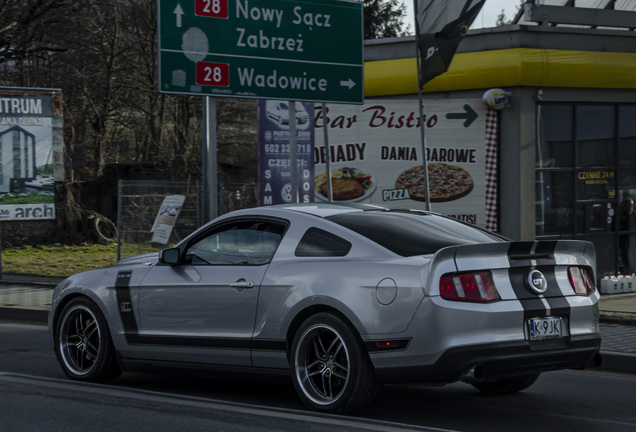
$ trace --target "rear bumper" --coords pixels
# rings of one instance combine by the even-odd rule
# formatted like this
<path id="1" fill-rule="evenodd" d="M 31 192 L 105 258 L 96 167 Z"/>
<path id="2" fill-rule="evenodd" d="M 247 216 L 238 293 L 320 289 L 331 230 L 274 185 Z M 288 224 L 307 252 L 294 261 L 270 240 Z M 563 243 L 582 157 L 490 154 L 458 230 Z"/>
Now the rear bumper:
<path id="1" fill-rule="evenodd" d="M 583 337 L 567 338 L 556 341 L 543 341 L 531 344 L 527 341 L 465 346 L 447 350 L 434 364 L 424 366 L 377 368 L 376 374 L 381 383 L 449 383 L 462 379 L 484 381 L 532 373 L 568 369 L 581 369 L 600 365 L 600 352 L 601 338 L 597 335 Z"/>

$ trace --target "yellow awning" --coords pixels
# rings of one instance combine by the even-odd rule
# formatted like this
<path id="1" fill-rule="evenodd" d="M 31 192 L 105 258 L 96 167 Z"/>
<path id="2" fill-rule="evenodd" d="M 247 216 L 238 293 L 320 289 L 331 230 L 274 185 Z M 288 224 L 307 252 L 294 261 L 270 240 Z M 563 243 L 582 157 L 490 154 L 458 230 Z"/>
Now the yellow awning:
<path id="1" fill-rule="evenodd" d="M 599 52 L 539 49 L 527 48 L 508 49 L 456 54 L 448 71 L 432 80 L 423 87 L 423 92 L 438 92 L 498 87 L 530 86 L 545 87 L 565 87 L 627 89 L 636 89 L 636 53 Z M 365 62 L 365 97 L 407 94 L 417 93 L 417 71 L 415 58 Z"/>

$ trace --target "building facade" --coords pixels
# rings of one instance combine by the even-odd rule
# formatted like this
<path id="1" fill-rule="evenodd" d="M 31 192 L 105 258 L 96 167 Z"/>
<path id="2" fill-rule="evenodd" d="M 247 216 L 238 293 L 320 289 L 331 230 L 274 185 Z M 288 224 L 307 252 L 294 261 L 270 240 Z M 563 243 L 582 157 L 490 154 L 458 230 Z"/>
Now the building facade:
<path id="1" fill-rule="evenodd" d="M 448 72 L 433 79 L 422 88 L 422 99 L 479 99 L 488 89 L 502 89 L 511 94 L 509 105 L 498 111 L 498 232 L 516 240 L 580 239 L 594 242 L 597 252 L 598 276 L 636 273 L 636 87 L 636 12 L 631 10 L 589 9 L 579 7 L 527 4 L 514 25 L 470 31 L 461 43 Z M 365 99 L 392 97 L 418 97 L 415 37 L 365 41 Z"/>

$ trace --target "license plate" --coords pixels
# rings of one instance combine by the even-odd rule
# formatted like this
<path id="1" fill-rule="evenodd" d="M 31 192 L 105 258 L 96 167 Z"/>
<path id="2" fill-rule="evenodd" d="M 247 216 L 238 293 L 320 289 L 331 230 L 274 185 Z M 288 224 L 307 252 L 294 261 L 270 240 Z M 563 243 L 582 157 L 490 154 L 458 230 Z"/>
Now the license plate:
<path id="1" fill-rule="evenodd" d="M 557 338 L 565 336 L 563 326 L 563 319 L 556 317 L 547 317 L 543 318 L 534 318 L 527 320 L 530 340 L 537 340 L 549 338 Z"/>

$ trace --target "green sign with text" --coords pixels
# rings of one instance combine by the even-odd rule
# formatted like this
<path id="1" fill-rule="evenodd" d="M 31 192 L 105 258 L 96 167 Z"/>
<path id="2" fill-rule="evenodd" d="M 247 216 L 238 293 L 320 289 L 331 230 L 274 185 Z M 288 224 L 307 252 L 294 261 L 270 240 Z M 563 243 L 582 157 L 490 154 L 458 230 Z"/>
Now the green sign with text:
<path id="1" fill-rule="evenodd" d="M 167 93 L 231 97 L 243 97 L 345 103 L 362 103 L 364 99 L 362 27 L 362 3 L 336 0 L 305 1 L 300 0 L 158 0 L 159 51 L 159 91 Z"/>

